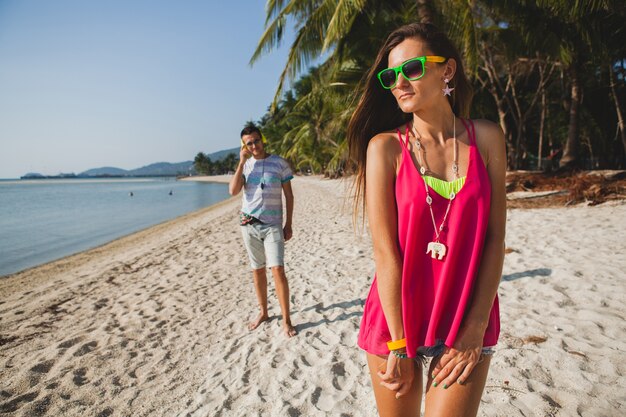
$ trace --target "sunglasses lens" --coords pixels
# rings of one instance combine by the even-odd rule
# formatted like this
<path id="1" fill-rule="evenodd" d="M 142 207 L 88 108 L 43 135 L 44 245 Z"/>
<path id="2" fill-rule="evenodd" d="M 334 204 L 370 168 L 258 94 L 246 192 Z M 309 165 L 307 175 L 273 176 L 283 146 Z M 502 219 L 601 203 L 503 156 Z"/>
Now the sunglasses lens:
<path id="1" fill-rule="evenodd" d="M 380 73 L 380 77 L 379 77 L 382 85 L 386 88 L 390 88 L 395 84 L 396 80 L 396 74 L 394 70 L 392 69 L 387 69 Z"/>
<path id="2" fill-rule="evenodd" d="M 414 80 L 419 78 L 423 75 L 424 71 L 423 65 L 421 61 L 417 60 L 412 61 L 408 62 L 403 65 L 402 70 L 403 74 L 410 80 Z"/>

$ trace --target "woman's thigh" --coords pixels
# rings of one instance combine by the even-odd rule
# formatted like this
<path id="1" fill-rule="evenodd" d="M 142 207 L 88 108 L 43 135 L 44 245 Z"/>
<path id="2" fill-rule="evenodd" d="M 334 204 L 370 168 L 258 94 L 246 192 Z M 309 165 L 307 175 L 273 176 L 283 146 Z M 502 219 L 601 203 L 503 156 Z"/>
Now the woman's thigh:
<path id="1" fill-rule="evenodd" d="M 426 390 L 425 417 L 433 416 L 442 417 L 476 417 L 483 391 L 485 386 L 491 358 L 491 355 L 483 355 L 481 362 L 478 363 L 471 373 L 468 379 L 461 385 L 454 383 L 445 390 L 443 384 L 433 387 L 431 375 L 437 363 L 437 359 L 432 360 L 429 371 L 428 384 Z"/>
<path id="2" fill-rule="evenodd" d="M 416 361 L 415 366 L 415 377 L 410 392 L 396 400 L 396 392 L 380 385 L 381 381 L 377 374 L 378 371 L 384 372 L 387 360 L 386 357 L 367 354 L 367 359 L 373 388 L 380 417 L 419 417 L 422 395 L 422 367 Z"/>

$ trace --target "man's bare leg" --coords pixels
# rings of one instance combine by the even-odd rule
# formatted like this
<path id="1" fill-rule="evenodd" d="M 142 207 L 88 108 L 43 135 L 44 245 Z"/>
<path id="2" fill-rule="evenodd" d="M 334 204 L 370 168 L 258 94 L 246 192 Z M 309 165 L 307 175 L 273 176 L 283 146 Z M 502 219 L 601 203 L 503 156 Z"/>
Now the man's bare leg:
<path id="1" fill-rule="evenodd" d="M 253 330 L 257 328 L 260 324 L 268 319 L 267 292 L 267 282 L 266 271 L 265 267 L 253 270 L 253 275 L 255 290 L 260 310 L 259 314 L 254 320 L 250 322 L 248 326 L 249 330 Z"/>
<path id="2" fill-rule="evenodd" d="M 283 317 L 283 331 L 287 337 L 291 337 L 295 336 L 297 332 L 291 324 L 289 306 L 289 288 L 283 265 L 271 268 L 275 283 L 277 295 Z"/>

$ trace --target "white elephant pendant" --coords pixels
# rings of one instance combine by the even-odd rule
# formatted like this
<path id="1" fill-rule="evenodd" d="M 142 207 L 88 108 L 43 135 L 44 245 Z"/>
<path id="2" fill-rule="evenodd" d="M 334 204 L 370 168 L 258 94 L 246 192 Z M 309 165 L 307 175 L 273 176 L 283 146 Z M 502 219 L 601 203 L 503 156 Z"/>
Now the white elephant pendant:
<path id="1" fill-rule="evenodd" d="M 446 255 L 447 249 L 445 245 L 441 243 L 437 242 L 431 242 L 429 243 L 428 244 L 426 254 L 430 253 L 432 258 L 435 259 L 442 260 L 445 255 Z"/>

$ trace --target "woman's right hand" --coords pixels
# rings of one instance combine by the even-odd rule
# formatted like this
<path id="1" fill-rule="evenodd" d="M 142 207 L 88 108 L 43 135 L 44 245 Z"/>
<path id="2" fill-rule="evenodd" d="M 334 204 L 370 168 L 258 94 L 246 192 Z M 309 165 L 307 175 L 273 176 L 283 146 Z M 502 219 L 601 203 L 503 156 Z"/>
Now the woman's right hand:
<path id="1" fill-rule="evenodd" d="M 410 358 L 399 358 L 390 352 L 386 362 L 386 368 L 383 372 L 379 370 L 378 375 L 381 380 L 381 385 L 392 391 L 396 391 L 396 399 L 408 393 L 411 388 L 415 375 L 415 368 L 414 359 Z"/>

